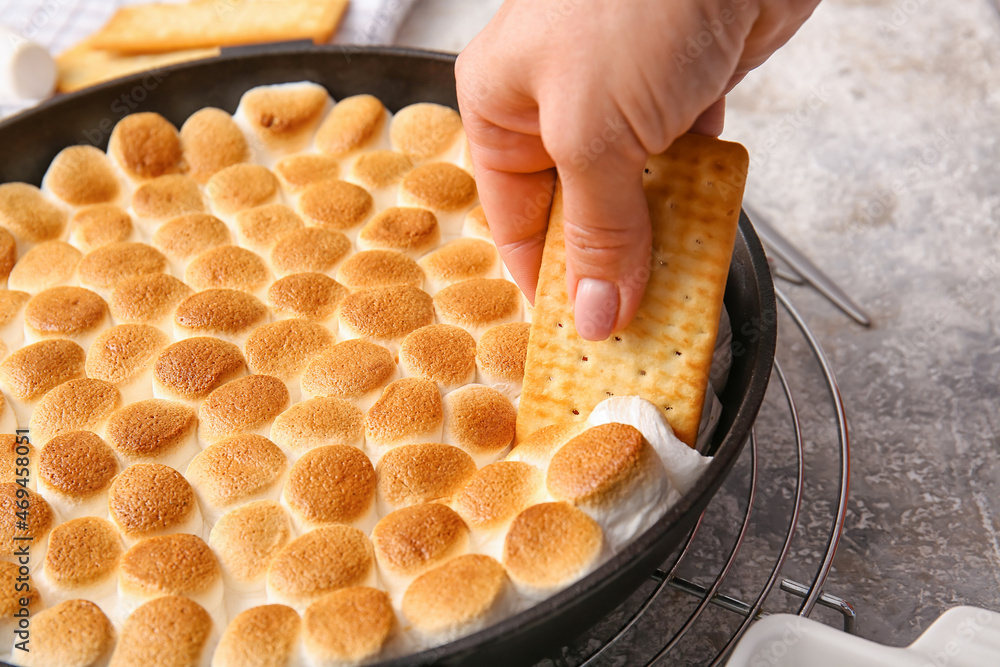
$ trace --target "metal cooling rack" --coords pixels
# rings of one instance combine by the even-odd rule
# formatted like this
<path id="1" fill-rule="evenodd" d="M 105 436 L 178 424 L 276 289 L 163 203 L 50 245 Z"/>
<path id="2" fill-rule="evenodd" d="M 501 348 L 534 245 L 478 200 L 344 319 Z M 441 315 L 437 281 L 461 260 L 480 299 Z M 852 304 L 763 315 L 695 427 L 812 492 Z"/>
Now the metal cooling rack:
<path id="1" fill-rule="evenodd" d="M 729 477 L 680 548 L 628 601 L 573 646 L 565 648 L 562 656 L 543 661 L 539 666 L 676 665 L 721 665 L 754 620 L 777 611 L 809 616 L 817 606 L 832 610 L 847 632 L 856 634 L 856 615 L 849 602 L 824 591 L 843 529 L 849 482 L 849 438 L 845 413 L 838 385 L 824 351 L 788 297 L 776 290 L 780 305 L 778 351 L 769 388 L 748 444 Z M 807 379 L 802 387 L 793 387 L 788 378 Z M 796 371 L 785 375 L 782 362 Z M 811 400 L 796 402 L 799 393 Z"/>

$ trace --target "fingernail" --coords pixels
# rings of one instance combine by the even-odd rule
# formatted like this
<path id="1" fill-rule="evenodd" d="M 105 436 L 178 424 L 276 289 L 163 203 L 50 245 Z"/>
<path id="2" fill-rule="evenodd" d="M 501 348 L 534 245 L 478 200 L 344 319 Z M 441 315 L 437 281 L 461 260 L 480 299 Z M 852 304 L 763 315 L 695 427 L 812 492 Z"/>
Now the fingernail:
<path id="1" fill-rule="evenodd" d="M 588 278 L 584 278 L 579 281 L 576 295 L 574 316 L 578 333 L 585 339 L 595 341 L 604 340 L 610 336 L 617 320 L 620 299 L 618 287 L 609 281 Z"/>

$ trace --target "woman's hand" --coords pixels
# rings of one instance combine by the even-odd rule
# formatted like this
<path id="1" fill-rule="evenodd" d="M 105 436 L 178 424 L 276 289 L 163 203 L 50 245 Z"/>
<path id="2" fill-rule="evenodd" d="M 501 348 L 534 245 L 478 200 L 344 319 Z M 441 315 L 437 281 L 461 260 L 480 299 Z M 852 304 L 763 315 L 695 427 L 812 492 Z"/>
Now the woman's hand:
<path id="1" fill-rule="evenodd" d="M 717 136 L 722 130 L 725 92 L 790 38 L 811 13 L 819 0 L 507 0 L 492 21 L 459 56 L 456 70 L 460 108 L 468 135 L 480 196 L 502 259 L 523 291 L 533 302 L 556 173 L 563 184 L 568 288 L 581 336 L 599 341 L 626 326 L 638 308 L 645 286 L 644 268 L 650 254 L 651 232 L 641 175 L 648 155 L 664 151 L 676 137 L 688 130 Z"/>

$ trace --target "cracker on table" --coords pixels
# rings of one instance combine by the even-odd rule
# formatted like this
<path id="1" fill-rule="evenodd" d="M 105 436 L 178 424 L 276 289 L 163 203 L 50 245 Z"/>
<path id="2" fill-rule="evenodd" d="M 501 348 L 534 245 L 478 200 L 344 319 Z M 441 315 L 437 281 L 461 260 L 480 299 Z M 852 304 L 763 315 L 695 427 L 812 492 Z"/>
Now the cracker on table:
<path id="1" fill-rule="evenodd" d="M 154 70 L 173 64 L 217 56 L 220 52 L 218 48 L 191 49 L 160 54 L 138 55 L 122 55 L 107 51 L 92 49 L 88 40 L 68 49 L 56 57 L 58 74 L 57 85 L 58 91 L 64 93 L 72 92 L 92 85 L 138 72 Z"/>
<path id="2" fill-rule="evenodd" d="M 93 48 L 124 53 L 157 53 L 190 49 L 306 39 L 319 43 L 327 43 L 334 32 L 348 4 L 348 0 L 214 0 L 181 4 L 142 4 L 119 8 L 109 22 L 89 40 Z"/>
<path id="3" fill-rule="evenodd" d="M 644 182 L 653 228 L 652 255 L 648 263 L 637 257 L 635 273 L 648 272 L 649 282 L 635 320 L 622 331 L 603 342 L 586 341 L 578 335 L 566 287 L 562 195 L 558 188 L 550 217 L 529 340 L 524 379 L 517 420 L 518 442 L 545 425 L 585 420 L 595 406 L 610 395 L 638 395 L 661 407 L 677 436 L 691 447 L 696 442 L 748 167 L 748 155 L 743 145 L 690 134 L 678 138 L 664 154 L 649 157 Z"/>

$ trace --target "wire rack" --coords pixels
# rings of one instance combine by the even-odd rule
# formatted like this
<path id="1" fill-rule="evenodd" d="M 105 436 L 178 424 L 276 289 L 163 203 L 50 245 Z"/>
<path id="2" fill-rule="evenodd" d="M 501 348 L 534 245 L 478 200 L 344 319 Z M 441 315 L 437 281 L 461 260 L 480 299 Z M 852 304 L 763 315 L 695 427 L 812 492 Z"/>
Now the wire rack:
<path id="1" fill-rule="evenodd" d="M 818 606 L 843 625 L 845 632 L 856 633 L 856 615 L 849 602 L 824 591 L 843 529 L 849 482 L 849 441 L 846 417 L 836 379 L 821 345 L 787 296 L 776 290 L 780 306 L 778 349 L 768 394 L 744 452 L 726 482 L 674 556 L 653 573 L 634 595 L 600 624 L 539 666 L 674 665 L 721 665 L 752 622 L 778 610 L 809 617 Z"/>

